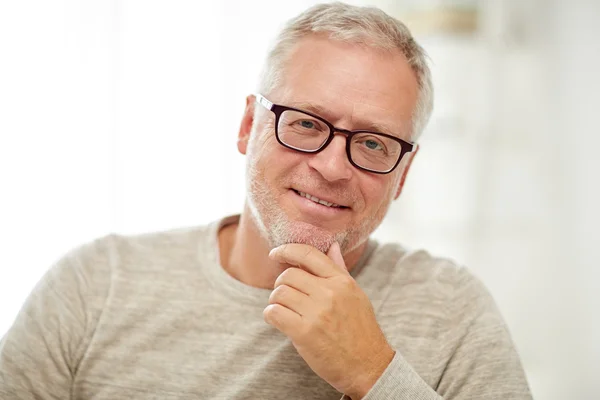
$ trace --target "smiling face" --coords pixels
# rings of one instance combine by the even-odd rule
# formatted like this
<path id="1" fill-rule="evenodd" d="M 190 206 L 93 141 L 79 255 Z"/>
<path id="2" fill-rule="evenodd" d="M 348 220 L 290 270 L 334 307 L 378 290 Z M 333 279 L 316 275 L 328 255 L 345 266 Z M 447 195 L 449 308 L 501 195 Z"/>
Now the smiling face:
<path id="1" fill-rule="evenodd" d="M 391 173 L 383 175 L 360 170 L 351 165 L 346 155 L 344 135 L 338 134 L 324 151 L 314 154 L 301 153 L 284 147 L 276 141 L 273 113 L 264 109 L 259 111 L 255 120 L 254 107 L 261 107 L 250 95 L 240 130 L 239 150 L 247 156 L 248 209 L 257 228 L 273 247 L 286 243 L 306 243 L 326 252 L 334 240 L 339 242 L 344 254 L 360 246 L 382 221 L 393 198 L 398 196 L 414 153 L 405 155 L 398 167 Z M 338 128 L 350 130 L 376 130 L 410 141 L 411 120 L 418 96 L 418 86 L 414 74 L 401 52 L 388 53 L 362 46 L 334 41 L 313 34 L 301 40 L 293 50 L 286 64 L 283 82 L 266 97 L 274 103 L 309 111 L 326 119 Z M 330 202 L 341 206 L 329 206 Z"/>

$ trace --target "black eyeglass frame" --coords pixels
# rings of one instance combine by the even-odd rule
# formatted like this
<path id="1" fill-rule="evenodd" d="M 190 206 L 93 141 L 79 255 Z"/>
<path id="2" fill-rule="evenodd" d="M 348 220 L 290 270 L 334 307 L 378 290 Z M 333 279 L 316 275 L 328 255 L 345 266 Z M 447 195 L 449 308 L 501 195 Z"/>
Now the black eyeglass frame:
<path id="1" fill-rule="evenodd" d="M 275 117 L 275 135 L 278 142 L 283 146 L 289 149 L 305 153 L 315 154 L 325 149 L 331 142 L 335 136 L 336 131 L 346 135 L 346 151 L 349 162 L 355 167 L 359 169 L 378 174 L 389 174 L 395 169 L 406 154 L 412 152 L 418 144 L 405 141 L 392 135 L 365 130 L 349 130 L 338 128 L 323 118 L 310 112 L 303 110 L 273 103 L 260 94 L 255 94 L 257 101 L 266 108 L 274 113 Z M 330 129 L 330 134 L 326 141 L 318 148 L 314 150 L 308 150 L 295 147 L 287 144 L 282 141 L 279 136 L 278 127 L 280 118 L 283 112 L 289 110 L 304 113 L 324 123 Z M 367 133 L 388 138 L 400 143 L 401 151 L 397 161 L 388 171 L 379 171 L 360 166 L 354 162 L 351 156 L 351 142 L 353 136 L 361 133 Z"/>

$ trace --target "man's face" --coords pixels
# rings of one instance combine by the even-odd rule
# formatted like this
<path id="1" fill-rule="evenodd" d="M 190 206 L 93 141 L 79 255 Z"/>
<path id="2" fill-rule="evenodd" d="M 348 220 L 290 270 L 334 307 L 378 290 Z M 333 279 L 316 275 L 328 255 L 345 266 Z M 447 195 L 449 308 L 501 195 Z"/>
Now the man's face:
<path id="1" fill-rule="evenodd" d="M 383 219 L 393 198 L 399 195 L 403 179 L 412 159 L 412 153 L 405 155 L 399 166 L 390 174 L 376 174 L 360 170 L 350 164 L 345 149 L 346 136 L 338 134 L 324 151 L 314 154 L 307 154 L 288 149 L 278 143 L 275 136 L 274 114 L 266 110 L 259 110 L 258 117 L 254 120 L 254 107 L 260 107 L 251 96 L 240 132 L 240 151 L 247 154 L 248 207 L 261 234 L 268 239 L 272 247 L 291 242 L 310 244 L 325 253 L 335 239 L 339 243 L 344 254 L 360 246 Z M 369 48 L 329 40 L 315 35 L 305 38 L 297 44 L 286 64 L 281 85 L 267 96 L 271 102 L 314 112 L 339 128 L 351 130 L 361 129 L 382 131 L 409 141 L 411 119 L 417 100 L 418 90 L 417 81 L 404 56 L 399 53 L 385 53 Z M 303 197 L 301 192 L 344 207 L 328 207 Z"/>

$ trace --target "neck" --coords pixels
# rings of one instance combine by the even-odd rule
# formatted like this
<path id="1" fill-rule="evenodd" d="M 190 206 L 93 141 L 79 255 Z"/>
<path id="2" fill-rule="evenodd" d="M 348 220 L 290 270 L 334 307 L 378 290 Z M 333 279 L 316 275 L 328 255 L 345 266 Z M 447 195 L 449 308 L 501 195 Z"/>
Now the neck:
<path id="1" fill-rule="evenodd" d="M 229 225 L 222 228 L 218 235 L 220 257 L 223 268 L 232 276 L 243 283 L 258 288 L 272 289 L 277 278 L 289 265 L 281 264 L 273 261 L 268 257 L 271 247 L 268 242 L 261 234 L 246 205 L 238 223 Z M 366 247 L 367 241 L 343 256 L 348 270 L 352 271 Z"/>

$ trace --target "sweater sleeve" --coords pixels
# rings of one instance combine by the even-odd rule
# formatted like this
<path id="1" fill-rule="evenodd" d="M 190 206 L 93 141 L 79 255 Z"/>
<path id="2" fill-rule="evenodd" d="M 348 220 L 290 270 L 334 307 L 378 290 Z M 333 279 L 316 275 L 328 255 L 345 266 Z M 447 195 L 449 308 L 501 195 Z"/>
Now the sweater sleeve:
<path id="1" fill-rule="evenodd" d="M 459 400 L 483 398 L 493 400 L 509 399 L 528 400 L 532 398 L 523 367 L 507 327 L 492 297 L 482 283 L 463 268 L 459 273 L 457 287 L 454 298 L 448 305 L 449 318 L 446 332 L 442 332 L 441 341 L 444 350 L 449 356 L 447 364 L 438 384 L 437 391 L 444 399 Z"/>
<path id="2" fill-rule="evenodd" d="M 364 400 L 381 400 L 385 399 L 410 400 L 440 400 L 443 398 L 438 394 L 426 383 L 400 354 L 397 351 L 394 357 L 382 375 L 363 399 Z M 351 400 L 346 394 L 341 400 Z"/>
<path id="3" fill-rule="evenodd" d="M 105 258 L 106 254 L 94 244 L 89 244 L 70 253 L 54 265 L 43 277 L 29 296 L 12 326 L 0 341 L 0 398 L 29 400 L 70 399 L 71 384 L 79 362 L 83 356 L 92 336 L 106 297 L 110 278 L 99 264 L 99 259 Z"/>
<path id="4" fill-rule="evenodd" d="M 386 399 L 409 400 L 469 400 L 473 399 L 500 400 L 531 400 L 532 398 L 521 363 L 504 321 L 492 298 L 481 282 L 465 270 L 459 271 L 454 298 L 448 299 L 448 322 L 441 333 L 439 341 L 441 352 L 445 358 L 445 367 L 436 388 L 430 387 L 398 352 L 382 375 L 362 400 L 382 400 Z M 350 400 L 345 395 L 343 399 Z"/>

